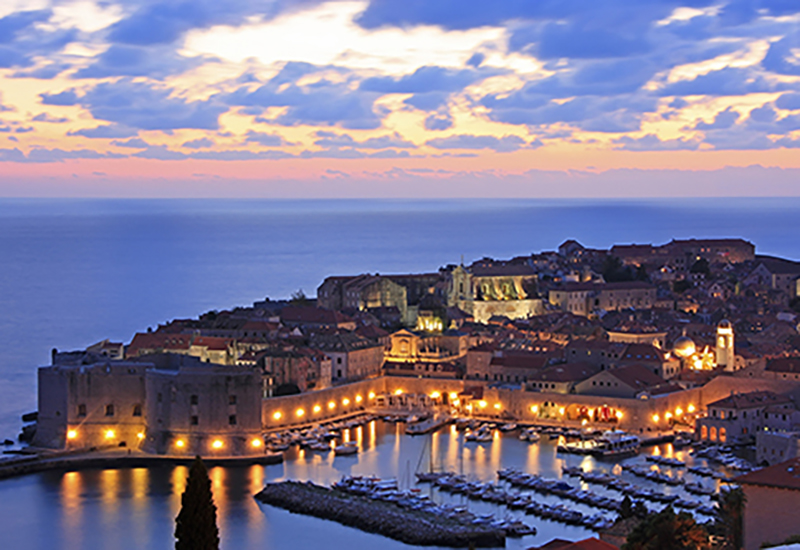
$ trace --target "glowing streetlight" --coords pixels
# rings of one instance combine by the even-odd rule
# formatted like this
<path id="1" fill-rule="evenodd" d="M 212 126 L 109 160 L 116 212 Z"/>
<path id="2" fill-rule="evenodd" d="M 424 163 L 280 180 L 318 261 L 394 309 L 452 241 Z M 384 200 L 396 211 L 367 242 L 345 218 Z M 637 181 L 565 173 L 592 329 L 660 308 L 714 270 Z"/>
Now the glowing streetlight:
<path id="1" fill-rule="evenodd" d="M 375 392 L 369 392 L 368 397 L 370 400 L 375 398 L 376 396 Z"/>
<path id="2" fill-rule="evenodd" d="M 313 408 L 313 412 L 316 413 L 322 412 L 321 411 L 321 406 L 319 405 L 315 405 Z"/>
<path id="3" fill-rule="evenodd" d="M 360 403 L 364 400 L 363 399 L 361 395 L 357 395 L 355 398 L 356 403 Z"/>
<path id="4" fill-rule="evenodd" d="M 343 406 L 347 406 L 351 403 L 350 402 L 349 398 L 344 398 L 342 401 Z"/>
<path id="5" fill-rule="evenodd" d="M 182 439 L 178 439 L 175 443 L 175 445 L 176 447 L 181 449 L 185 447 L 185 441 Z"/>
<path id="6" fill-rule="evenodd" d="M 75 430 L 69 430 L 67 433 L 67 439 L 72 440 L 76 439 L 78 436 L 78 432 Z"/>
<path id="7" fill-rule="evenodd" d="M 114 430 L 107 430 L 104 435 L 105 435 L 105 439 L 113 439 L 115 436 L 116 435 Z"/>
<path id="8" fill-rule="evenodd" d="M 304 409 L 300 408 L 298 409 L 297 409 L 295 414 L 296 414 L 297 417 L 303 417 L 305 413 Z"/>
<path id="9" fill-rule="evenodd" d="M 263 444 L 262 440 L 260 439 L 253 439 L 251 442 L 251 446 L 254 448 L 260 448 Z"/>
<path id="10" fill-rule="evenodd" d="M 660 417 L 658 414 L 654 414 L 652 417 L 653 422 L 657 423 L 660 421 Z"/>
<path id="11" fill-rule="evenodd" d="M 220 449 L 223 447 L 223 443 L 222 440 L 217 439 L 212 442 L 212 448 L 215 449 L 219 450 Z"/>
<path id="12" fill-rule="evenodd" d="M 282 417 L 282 413 L 280 412 L 275 412 L 272 416 L 274 420 L 279 421 Z"/>

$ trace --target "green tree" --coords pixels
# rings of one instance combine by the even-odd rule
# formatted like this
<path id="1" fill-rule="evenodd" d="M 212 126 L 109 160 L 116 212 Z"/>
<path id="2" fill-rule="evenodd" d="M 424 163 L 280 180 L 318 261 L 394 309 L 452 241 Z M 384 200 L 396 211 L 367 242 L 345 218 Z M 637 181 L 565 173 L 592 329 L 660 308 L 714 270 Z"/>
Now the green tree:
<path id="1" fill-rule="evenodd" d="M 724 491 L 720 493 L 719 507 L 717 521 L 725 537 L 725 543 L 724 548 L 727 550 L 740 550 L 743 546 L 743 517 L 746 500 L 746 496 L 742 488 L 737 488 Z"/>
<path id="2" fill-rule="evenodd" d="M 185 490 L 181 498 L 182 507 L 176 519 L 176 526 L 174 535 L 176 539 L 175 550 L 218 550 L 220 541 L 218 528 L 216 522 L 216 507 L 214 503 L 210 480 L 206 468 L 198 455 L 190 468 Z"/>
<path id="3" fill-rule="evenodd" d="M 708 535 L 704 528 L 696 523 L 692 515 L 686 512 L 676 514 L 670 505 L 660 512 L 649 515 L 632 530 L 621 550 L 705 550 L 709 548 Z"/>

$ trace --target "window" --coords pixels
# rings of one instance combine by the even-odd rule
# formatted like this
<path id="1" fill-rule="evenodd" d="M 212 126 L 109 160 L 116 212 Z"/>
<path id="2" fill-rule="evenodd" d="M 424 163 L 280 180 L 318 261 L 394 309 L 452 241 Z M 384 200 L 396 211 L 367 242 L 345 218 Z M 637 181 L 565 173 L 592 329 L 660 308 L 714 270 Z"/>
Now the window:
<path id="1" fill-rule="evenodd" d="M 114 405 L 112 404 L 107 404 L 105 408 L 105 416 L 109 417 L 114 416 Z"/>
<path id="2" fill-rule="evenodd" d="M 194 426 L 198 425 L 199 423 L 199 417 L 196 415 L 192 415 L 190 418 L 190 424 Z"/>
<path id="3" fill-rule="evenodd" d="M 157 402 L 160 403 L 162 402 L 163 396 L 162 398 L 162 393 L 158 392 L 160 393 L 157 393 Z"/>
<path id="4" fill-rule="evenodd" d="M 133 416 L 136 417 L 141 417 L 142 415 L 142 408 L 141 404 L 135 404 L 133 408 Z"/>
<path id="5" fill-rule="evenodd" d="M 237 423 L 237 419 L 236 415 L 230 415 L 229 418 L 229 425 L 236 425 Z"/>
<path id="6" fill-rule="evenodd" d="M 229 395 L 229 405 L 236 405 L 237 403 L 237 396 L 235 395 Z"/>
<path id="7" fill-rule="evenodd" d="M 79 404 L 78 407 L 78 411 L 77 415 L 80 417 L 85 417 L 86 415 L 86 405 L 84 404 Z"/>
<path id="8" fill-rule="evenodd" d="M 337 357 L 337 364 L 342 364 L 342 359 L 341 357 Z"/>
<path id="9" fill-rule="evenodd" d="M 190 398 L 190 404 L 193 405 L 198 405 L 198 396 L 196 395 L 191 395 Z"/>

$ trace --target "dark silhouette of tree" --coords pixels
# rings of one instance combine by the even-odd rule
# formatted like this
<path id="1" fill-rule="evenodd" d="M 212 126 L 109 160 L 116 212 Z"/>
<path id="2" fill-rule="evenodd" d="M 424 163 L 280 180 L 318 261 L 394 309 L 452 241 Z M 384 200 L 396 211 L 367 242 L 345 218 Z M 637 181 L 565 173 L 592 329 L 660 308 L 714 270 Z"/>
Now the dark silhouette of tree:
<path id="1" fill-rule="evenodd" d="M 603 277 L 606 282 L 620 282 L 631 281 L 635 279 L 635 274 L 629 266 L 624 266 L 620 258 L 612 255 L 609 255 L 605 257 L 602 267 L 602 273 Z"/>
<path id="2" fill-rule="evenodd" d="M 311 305 L 311 301 L 307 297 L 302 289 L 297 289 L 299 290 L 291 294 L 290 304 L 298 306 L 307 306 Z"/>
<path id="3" fill-rule="evenodd" d="M 273 393 L 274 397 L 290 395 L 295 395 L 301 393 L 301 391 L 297 384 L 291 383 L 284 383 L 286 384 L 281 384 L 276 387 Z"/>
<path id="4" fill-rule="evenodd" d="M 176 519 L 176 526 L 174 535 L 176 539 L 175 550 L 218 550 L 220 541 L 218 528 L 216 522 L 216 507 L 214 503 L 210 480 L 206 469 L 201 459 L 197 455 L 190 469 L 185 490 L 181 498 L 182 507 Z"/>
<path id="5" fill-rule="evenodd" d="M 632 530 L 621 550 L 705 550 L 709 548 L 708 535 L 704 528 L 696 523 L 692 515 L 686 512 L 676 514 L 670 505 L 660 512 L 649 515 Z"/>
<path id="6" fill-rule="evenodd" d="M 710 269 L 709 264 L 707 260 L 703 258 L 701 258 L 694 263 L 690 268 L 690 273 L 701 274 L 708 276 L 710 273 Z"/>
<path id="7" fill-rule="evenodd" d="M 627 519 L 633 517 L 637 517 L 644 520 L 648 514 L 648 510 L 641 500 L 634 501 L 626 494 L 621 503 L 621 507 L 619 513 L 619 519 Z"/>
<path id="8" fill-rule="evenodd" d="M 725 539 L 724 549 L 729 550 L 740 550 L 743 546 L 743 517 L 746 500 L 746 496 L 742 488 L 737 488 L 723 491 L 720 493 L 719 508 L 717 515 L 717 522 L 722 533 L 724 533 Z"/>

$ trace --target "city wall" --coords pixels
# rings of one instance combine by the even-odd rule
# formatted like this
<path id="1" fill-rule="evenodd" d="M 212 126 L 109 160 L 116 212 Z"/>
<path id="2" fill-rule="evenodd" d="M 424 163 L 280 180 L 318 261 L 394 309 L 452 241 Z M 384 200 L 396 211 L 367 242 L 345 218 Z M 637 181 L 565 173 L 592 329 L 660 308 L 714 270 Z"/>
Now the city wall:
<path id="1" fill-rule="evenodd" d="M 763 379 L 745 379 L 726 376 L 717 377 L 705 386 L 644 399 L 566 394 L 490 388 L 480 381 L 471 381 L 392 376 L 375 378 L 314 392 L 263 400 L 262 415 L 263 426 L 267 431 L 329 420 L 361 411 L 374 410 L 379 396 L 405 396 L 405 399 L 394 399 L 405 405 L 406 410 L 413 408 L 413 395 L 448 395 L 453 392 L 459 394 L 477 386 L 483 386 L 483 397 L 474 399 L 460 399 L 459 408 L 462 414 L 483 418 L 512 419 L 527 423 L 554 423 L 579 426 L 586 411 L 605 407 L 613 412 L 615 420 L 610 422 L 587 422 L 591 427 L 616 427 L 642 433 L 670 430 L 676 423 L 692 429 L 694 417 L 704 414 L 707 404 L 726 397 L 732 393 L 745 393 L 759 390 L 800 394 L 800 383 Z"/>

